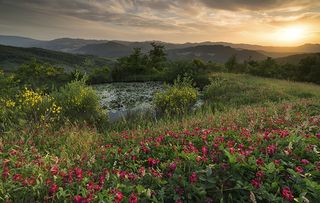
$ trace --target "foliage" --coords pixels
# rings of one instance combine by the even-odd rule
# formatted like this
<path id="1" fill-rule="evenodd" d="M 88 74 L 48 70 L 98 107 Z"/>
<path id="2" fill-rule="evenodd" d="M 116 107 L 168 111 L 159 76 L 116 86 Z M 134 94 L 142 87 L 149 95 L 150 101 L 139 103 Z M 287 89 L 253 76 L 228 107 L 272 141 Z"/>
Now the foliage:
<path id="1" fill-rule="evenodd" d="M 65 73 L 63 68 L 59 68 L 51 65 L 37 62 L 38 61 L 34 59 L 28 64 L 23 64 L 16 72 L 16 76 L 20 81 L 21 83 L 31 87 L 32 89 L 41 88 L 47 90 L 60 86 L 65 83 L 66 83 L 70 80 L 70 76 Z"/>
<path id="2" fill-rule="evenodd" d="M 4 136 L 0 139 L 1 159 L 0 200 L 15 202 L 41 202 L 45 201 L 56 202 L 96 202 L 100 201 L 113 202 L 267 202 L 303 201 L 316 203 L 320 196 L 319 183 L 320 177 L 319 146 L 320 114 L 318 101 L 300 101 L 295 103 L 285 103 L 274 106 L 262 107 L 246 107 L 216 115 L 214 120 L 210 119 L 211 115 L 200 119 L 194 118 L 187 123 L 179 122 L 147 129 L 117 132 L 107 135 L 99 135 L 100 139 L 95 138 L 96 131 L 87 127 L 81 128 L 67 126 L 59 131 L 39 131 L 35 134 L 23 131 L 11 133 Z M 85 154 L 81 150 L 81 144 L 85 149 Z"/>
<path id="3" fill-rule="evenodd" d="M 99 104 L 99 100 L 97 95 L 93 88 L 86 85 L 86 78 L 81 78 L 83 79 L 73 81 L 60 88 L 59 90 L 52 93 L 53 96 L 56 100 L 58 105 L 63 107 L 62 111 L 62 115 L 67 118 L 71 121 L 86 121 L 92 124 L 105 121 L 106 117 L 105 112 L 101 108 Z"/>
<path id="4" fill-rule="evenodd" d="M 169 115 L 181 115 L 188 112 L 195 103 L 197 100 L 198 92 L 192 85 L 192 81 L 190 78 L 186 77 L 182 78 L 182 80 L 179 76 L 175 81 L 173 85 L 174 86 L 169 87 L 163 92 L 157 93 L 154 97 L 154 103 L 156 108 L 158 112 L 163 113 Z"/>
<path id="5" fill-rule="evenodd" d="M 97 68 L 92 71 L 88 77 L 88 83 L 93 84 L 98 84 L 105 83 L 110 81 L 110 68 L 108 67 L 104 67 L 102 68 Z"/>

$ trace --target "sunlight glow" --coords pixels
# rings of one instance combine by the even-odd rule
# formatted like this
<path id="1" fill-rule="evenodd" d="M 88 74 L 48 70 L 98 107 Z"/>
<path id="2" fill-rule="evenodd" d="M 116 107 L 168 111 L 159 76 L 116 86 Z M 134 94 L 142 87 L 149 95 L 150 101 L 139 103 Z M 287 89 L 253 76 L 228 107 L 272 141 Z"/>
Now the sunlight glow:
<path id="1" fill-rule="evenodd" d="M 277 34 L 276 34 L 278 38 L 280 41 L 291 42 L 296 42 L 301 40 L 305 37 L 306 31 L 306 29 L 302 26 L 294 26 L 290 27 L 287 27 L 279 30 Z"/>

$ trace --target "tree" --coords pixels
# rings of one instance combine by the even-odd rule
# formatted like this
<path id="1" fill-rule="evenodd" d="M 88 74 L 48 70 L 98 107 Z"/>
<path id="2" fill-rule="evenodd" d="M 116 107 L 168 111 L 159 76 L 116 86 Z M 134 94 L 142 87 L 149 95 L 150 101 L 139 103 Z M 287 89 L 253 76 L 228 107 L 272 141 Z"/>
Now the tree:
<path id="1" fill-rule="evenodd" d="M 230 72 L 235 72 L 236 69 L 239 64 L 238 64 L 237 60 L 236 55 L 232 55 L 227 61 L 225 64 L 225 66 L 229 73 Z"/>
<path id="2" fill-rule="evenodd" d="M 151 43 L 152 48 L 149 52 L 149 63 L 150 67 L 155 69 L 159 71 L 163 70 L 164 68 L 165 62 L 167 61 L 166 54 L 164 51 L 164 46 L 156 43 L 154 42 Z"/>

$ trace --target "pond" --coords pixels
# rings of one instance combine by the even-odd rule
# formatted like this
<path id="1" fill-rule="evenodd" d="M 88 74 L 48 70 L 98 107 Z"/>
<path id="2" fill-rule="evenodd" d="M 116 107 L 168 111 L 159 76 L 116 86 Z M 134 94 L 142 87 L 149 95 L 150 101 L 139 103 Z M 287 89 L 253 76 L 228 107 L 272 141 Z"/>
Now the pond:
<path id="1" fill-rule="evenodd" d="M 122 82 L 118 82 L 116 83 L 112 83 L 96 85 L 94 86 L 100 98 L 100 103 L 103 107 L 103 108 L 108 110 L 109 118 L 110 121 L 115 121 L 127 116 L 129 113 L 144 112 L 149 111 L 154 112 L 152 101 L 153 96 L 156 92 L 163 91 L 164 87 L 162 82 L 132 82 L 128 83 Z"/>

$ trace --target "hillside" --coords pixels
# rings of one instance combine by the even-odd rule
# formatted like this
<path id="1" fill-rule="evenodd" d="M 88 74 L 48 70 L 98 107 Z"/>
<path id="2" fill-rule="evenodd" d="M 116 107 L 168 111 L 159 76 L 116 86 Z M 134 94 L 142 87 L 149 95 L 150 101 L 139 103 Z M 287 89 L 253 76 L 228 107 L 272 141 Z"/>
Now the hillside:
<path id="1" fill-rule="evenodd" d="M 22 64 L 30 62 L 34 58 L 41 62 L 46 62 L 66 69 L 66 71 L 69 71 L 80 68 L 81 69 L 97 67 L 101 67 L 112 63 L 110 60 L 93 56 L 81 55 L 76 55 L 62 52 L 52 51 L 47 50 L 39 48 L 23 48 L 7 46 L 0 45 L 0 67 L 6 70 L 13 70 L 17 68 Z"/>
<path id="2" fill-rule="evenodd" d="M 299 64 L 300 60 L 304 58 L 306 58 L 312 56 L 319 55 L 320 53 L 320 52 L 318 53 L 313 53 L 297 54 L 284 57 L 276 58 L 276 61 L 281 64 L 289 63 L 292 64 Z"/>
<path id="3" fill-rule="evenodd" d="M 0 44 L 4 45 L 22 47 L 34 47 L 47 49 L 57 51 L 61 51 L 71 53 L 75 53 L 90 54 L 100 56 L 117 57 L 126 55 L 126 53 L 136 47 L 140 47 L 144 53 L 150 50 L 150 41 L 144 41 L 136 42 L 132 41 L 110 40 L 75 39 L 71 38 L 62 38 L 45 41 L 37 40 L 30 38 L 11 36 L 0 36 Z M 201 46 L 214 45 L 219 45 L 228 46 L 235 49 L 253 50 L 259 52 L 264 55 L 272 57 L 282 57 L 294 54 L 320 52 L 320 44 L 305 44 L 300 46 L 288 47 L 266 46 L 239 43 L 217 42 L 210 42 L 210 41 L 190 43 L 185 43 L 181 44 L 177 43 L 171 43 L 156 41 L 156 42 L 164 45 L 167 50 L 178 49 Z M 112 52 L 113 47 L 121 45 L 125 47 L 116 47 L 116 54 Z M 116 43 L 110 45 L 107 43 Z"/>
<path id="4" fill-rule="evenodd" d="M 168 50 L 168 57 L 172 59 L 187 59 L 196 58 L 208 61 L 210 60 L 215 62 L 222 63 L 226 62 L 231 56 L 235 55 L 239 61 L 243 61 L 250 58 L 256 60 L 262 60 L 268 57 L 256 51 L 255 51 L 239 49 L 235 49 L 227 46 L 217 45 L 202 45 L 200 46 L 190 47 L 186 48 L 170 50 Z"/>

